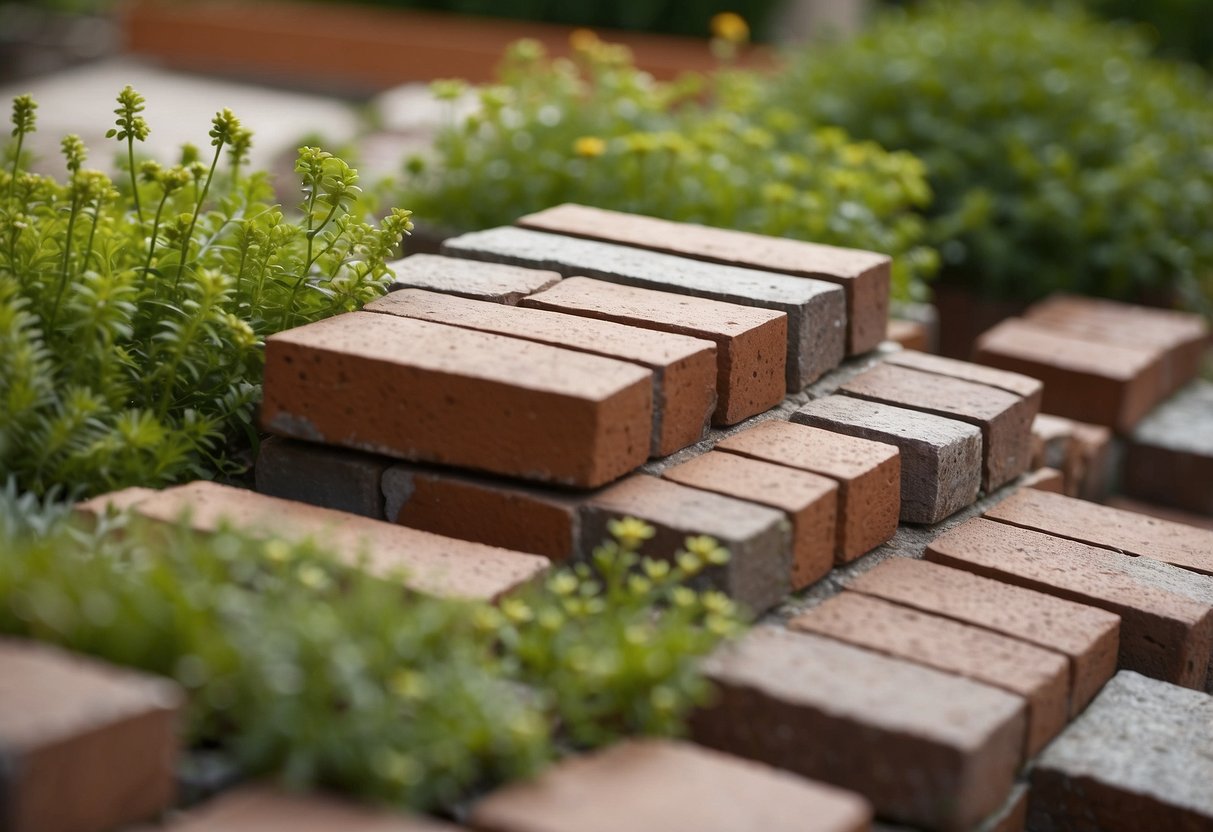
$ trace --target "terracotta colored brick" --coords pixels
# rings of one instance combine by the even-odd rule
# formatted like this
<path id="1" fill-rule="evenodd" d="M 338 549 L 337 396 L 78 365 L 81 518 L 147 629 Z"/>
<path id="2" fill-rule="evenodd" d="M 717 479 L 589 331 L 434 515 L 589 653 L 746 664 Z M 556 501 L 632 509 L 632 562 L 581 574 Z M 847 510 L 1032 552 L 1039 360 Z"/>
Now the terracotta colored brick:
<path id="1" fill-rule="evenodd" d="M 1158 351 L 1134 347 L 1125 343 L 1109 344 L 1086 341 L 1022 319 L 1009 319 L 983 334 L 977 342 L 975 353 L 977 362 L 1032 376 L 1045 384 L 1042 408 L 1047 412 L 1082 421 L 1104 425 L 1126 433 L 1158 402 L 1164 369 Z"/>
<path id="2" fill-rule="evenodd" d="M 693 718 L 692 735 L 704 744 L 856 791 L 868 799 L 880 817 L 934 829 L 966 830 L 1003 803 L 1021 759 L 1026 720 L 1023 699 L 982 684 L 816 636 L 762 626 L 709 658 L 703 667 L 719 689 L 716 705 Z"/>
<path id="3" fill-rule="evenodd" d="M 839 391 L 848 395 L 956 419 L 976 425 L 982 432 L 982 487 L 987 491 L 993 491 L 1028 470 L 1031 451 L 1031 425 L 1036 412 L 1036 403 L 1031 399 L 985 385 L 950 377 L 884 363 L 867 370 L 842 385 Z"/>
<path id="4" fill-rule="evenodd" d="M 174 768 L 178 748 L 177 719 L 185 697 L 175 684 L 167 680 L 115 668 L 32 642 L 0 638 L 0 782 L 0 827 L 9 832 L 100 832 L 144 820 L 168 808 L 174 798 Z"/>
<path id="5" fill-rule="evenodd" d="M 1032 428 L 1032 455 L 1031 466 L 1036 467 L 1046 466 L 1061 471 L 1067 484 L 1076 481 L 1081 475 L 1081 456 L 1074 434 L 1074 428 L 1077 423 L 1072 420 L 1048 414 L 1040 413 L 1034 418 Z"/>
<path id="6" fill-rule="evenodd" d="M 567 277 L 581 276 L 624 285 L 781 312 L 787 316 L 785 383 L 788 392 L 799 391 L 841 363 L 845 350 L 845 295 L 839 287 L 820 281 L 703 262 L 626 247 L 515 228 L 504 227 L 464 235 L 444 243 L 444 251 L 467 257 L 552 269 Z"/>
<path id="7" fill-rule="evenodd" d="M 72 508 L 72 516 L 87 528 L 95 528 L 100 519 L 110 513 L 122 513 L 130 510 L 140 502 L 157 493 L 154 489 L 139 487 L 129 487 L 116 491 L 107 493 L 76 503 Z"/>
<path id="8" fill-rule="evenodd" d="M 1032 770 L 1028 825 L 1035 832 L 1137 832 L 1144 830 L 1213 830 L 1213 754 L 1213 698 L 1124 670 L 1111 681 L 1087 711 L 1048 748 Z"/>
<path id="9" fill-rule="evenodd" d="M 1115 508 L 1149 516 L 1202 529 L 1213 531 L 1213 517 L 1199 515 L 1161 506 L 1122 496 L 1113 496 L 1107 500 L 1106 504 Z"/>
<path id="10" fill-rule="evenodd" d="M 671 221 L 571 204 L 566 204 L 520 218 L 517 224 L 532 229 L 613 242 L 728 265 L 824 280 L 844 288 L 846 299 L 848 355 L 869 351 L 884 339 L 884 327 L 888 314 L 891 259 L 885 255 L 745 232 Z"/>
<path id="11" fill-rule="evenodd" d="M 654 407 L 651 454 L 662 457 L 703 439 L 716 405 L 716 348 L 713 342 L 683 335 L 628 326 L 614 322 L 529 308 L 499 306 L 418 290 L 404 290 L 390 294 L 367 305 L 364 309 L 524 339 L 638 364 L 652 370 Z"/>
<path id="12" fill-rule="evenodd" d="M 403 289 L 421 289 L 501 304 L 514 305 L 523 297 L 551 287 L 562 279 L 558 273 L 493 263 L 476 263 L 461 259 L 429 254 L 415 254 L 387 265 L 394 276 L 391 292 Z"/>
<path id="13" fill-rule="evenodd" d="M 1036 755 L 1066 724 L 1069 711 L 1068 664 L 1064 656 L 1019 640 L 855 592 L 842 592 L 788 621 L 790 629 L 826 636 L 860 647 L 988 684 L 1025 698 L 1028 705 L 1028 725 L 1025 741 L 1025 758 Z"/>
<path id="14" fill-rule="evenodd" d="M 1127 443 L 1122 480 L 1123 489 L 1127 494 L 1151 502 L 1213 517 L 1213 382 L 1198 380 L 1157 408 L 1134 431 Z"/>
<path id="15" fill-rule="evenodd" d="M 661 476 L 681 484 L 768 506 L 784 511 L 791 522 L 793 561 L 791 576 L 793 590 L 801 589 L 815 582 L 828 573 L 834 564 L 838 495 L 838 484 L 831 479 L 797 469 L 731 454 L 712 451 L 665 470 Z"/>
<path id="16" fill-rule="evenodd" d="M 278 437 L 268 437 L 261 442 L 254 471 L 257 491 L 267 495 L 351 513 L 379 520 L 385 519 L 381 479 L 393 460 L 380 456 Z"/>
<path id="17" fill-rule="evenodd" d="M 1115 672 L 1119 644 L 1120 618 L 1114 613 L 927 561 L 906 558 L 891 558 L 849 581 L 848 589 L 972 625 L 1060 653 L 1069 659 L 1071 714 L 1080 712 Z"/>
<path id="18" fill-rule="evenodd" d="M 1110 429 L 1102 426 L 1079 422 L 1074 422 L 1073 439 L 1077 453 L 1082 463 L 1082 475 L 1071 496 L 1079 496 L 1086 500 L 1101 501 L 1109 494 L 1118 475 L 1119 461 L 1119 452 L 1114 446 L 1115 440 Z"/>
<path id="19" fill-rule="evenodd" d="M 1119 666 L 1189 687 L 1206 687 L 1213 636 L 1213 606 L 1159 586 L 1152 580 L 1139 559 L 1106 550 L 977 517 L 937 538 L 926 550 L 926 557 L 933 561 L 1099 607 L 1122 616 Z M 1184 571 L 1156 563 L 1184 575 Z M 1200 582 L 1208 579 L 1187 573 Z"/>
<path id="20" fill-rule="evenodd" d="M 982 442 L 980 428 L 959 421 L 893 406 L 844 396 L 831 396 L 810 402 L 792 414 L 791 421 L 875 441 L 896 445 L 900 451 L 901 481 L 900 517 L 903 522 L 934 524 L 975 501 L 980 488 L 982 469 Z"/>
<path id="21" fill-rule="evenodd" d="M 397 464 L 386 471 L 382 484 L 388 521 L 446 536 L 544 556 L 554 560 L 568 560 L 576 554 L 579 534 L 579 510 L 585 496 L 535 487 L 512 481 L 470 476 L 452 471 Z"/>
<path id="22" fill-rule="evenodd" d="M 886 330 L 885 340 L 894 342 L 900 345 L 905 349 L 926 351 L 930 350 L 931 328 L 924 322 L 894 318 L 890 318 Z"/>
<path id="23" fill-rule="evenodd" d="M 636 475 L 604 490 L 587 501 L 582 513 L 581 552 L 586 555 L 609 536 L 608 521 L 628 516 L 635 517 L 654 525 L 657 534 L 640 548 L 640 553 L 648 557 L 670 559 L 683 545 L 687 537 L 704 534 L 714 537 L 731 552 L 732 557 L 726 565 L 705 570 L 702 579 L 740 601 L 756 612 L 762 612 L 779 603 L 790 590 L 792 561 L 790 527 L 783 513 L 757 504 L 699 490 L 647 475 Z"/>
<path id="24" fill-rule="evenodd" d="M 1022 489 L 985 513 L 987 518 L 1132 555 L 1148 557 L 1207 575 L 1213 575 L 1213 533 L 1172 522 L 1061 495 Z"/>
<path id="25" fill-rule="evenodd" d="M 365 567 L 373 574 L 392 579 L 403 570 L 405 586 L 418 592 L 445 597 L 494 599 L 543 573 L 549 564 L 546 558 L 444 537 L 362 517 L 275 498 L 210 482 L 199 481 L 163 491 L 135 506 L 138 514 L 151 520 L 175 523 L 188 511 L 190 528 L 202 533 L 216 532 L 225 521 L 244 531 L 292 540 L 312 538 L 332 547 L 334 554 L 352 566 L 364 566 L 360 556 L 366 555 Z"/>
<path id="26" fill-rule="evenodd" d="M 766 310 L 574 277 L 565 280 L 552 289 L 524 299 L 523 306 L 618 322 L 642 328 L 685 335 L 713 341 L 717 349 L 717 407 L 712 420 L 717 424 L 732 424 L 767 410 L 782 401 L 784 394 L 785 343 L 787 335 L 787 315 Z"/>
<path id="27" fill-rule="evenodd" d="M 1043 396 L 1043 384 L 1038 380 L 1022 374 L 997 369 L 974 363 L 908 349 L 886 354 L 882 357 L 886 363 L 997 388 L 1034 401 L 1037 411 Z"/>
<path id="28" fill-rule="evenodd" d="M 1026 474 L 1019 484 L 1021 488 L 1030 488 L 1059 494 L 1064 493 L 1065 482 L 1062 473 L 1055 469 L 1047 467 L 1040 467 Z"/>
<path id="29" fill-rule="evenodd" d="M 475 804 L 469 821 L 476 829 L 493 832 L 667 832 L 674 829 L 701 832 L 736 832 L 740 830 L 788 832 L 810 828 L 824 832 L 865 832 L 870 829 L 871 808 L 855 794 L 803 779 L 763 765 L 685 743 L 662 740 L 631 740 L 554 765 L 533 781 L 507 786 Z"/>
<path id="30" fill-rule="evenodd" d="M 262 421 L 273 433 L 419 461 L 434 462 L 580 487 L 593 487 L 611 481 L 640 465 L 649 456 L 652 416 L 652 372 L 632 364 L 516 339 L 388 315 L 358 312 L 342 315 L 281 333 L 267 339 Z"/>
<path id="31" fill-rule="evenodd" d="M 895 446 L 808 426 L 770 419 L 716 443 L 716 449 L 760 460 L 785 465 L 834 479 L 839 485 L 836 555 L 837 563 L 852 561 L 888 540 L 896 533 L 900 508 L 900 452 Z"/>

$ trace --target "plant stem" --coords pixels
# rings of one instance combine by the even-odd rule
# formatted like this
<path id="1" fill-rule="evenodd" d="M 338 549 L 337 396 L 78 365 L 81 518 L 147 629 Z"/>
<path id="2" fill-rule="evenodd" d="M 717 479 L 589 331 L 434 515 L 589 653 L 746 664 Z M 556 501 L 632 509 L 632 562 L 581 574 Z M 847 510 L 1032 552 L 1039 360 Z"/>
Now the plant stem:
<path id="1" fill-rule="evenodd" d="M 168 198 L 168 192 L 165 191 L 158 205 L 154 219 L 147 257 L 143 270 L 144 279 L 150 270 L 160 222 L 164 206 Z"/>
<path id="2" fill-rule="evenodd" d="M 215 153 L 203 188 L 197 200 L 188 231 L 183 240 L 180 260 L 174 282 L 174 293 L 177 289 L 184 269 L 189 247 L 199 214 L 205 201 L 224 143 L 220 142 L 216 146 Z"/>
<path id="3" fill-rule="evenodd" d="M 72 246 L 74 225 L 78 214 L 79 206 L 78 197 L 73 196 L 66 236 L 65 248 L 58 289 L 48 322 L 47 331 L 48 336 L 53 332 L 60 304 L 67 285 L 68 271 Z"/>
<path id="4" fill-rule="evenodd" d="M 144 220 L 141 208 L 137 180 L 134 163 L 133 146 L 134 136 L 129 134 L 127 138 L 128 148 L 128 169 L 131 181 L 132 193 L 133 200 L 140 227 L 142 227 Z"/>
<path id="5" fill-rule="evenodd" d="M 11 200 L 14 194 L 16 187 L 16 183 L 25 132 L 21 131 L 17 136 L 16 150 L 15 151 L 7 196 Z"/>
<path id="6" fill-rule="evenodd" d="M 93 207 L 93 213 L 91 226 L 86 247 L 86 251 L 83 262 L 86 270 L 90 259 L 93 255 L 93 246 L 101 208 L 101 202 L 100 197 L 95 203 Z"/>

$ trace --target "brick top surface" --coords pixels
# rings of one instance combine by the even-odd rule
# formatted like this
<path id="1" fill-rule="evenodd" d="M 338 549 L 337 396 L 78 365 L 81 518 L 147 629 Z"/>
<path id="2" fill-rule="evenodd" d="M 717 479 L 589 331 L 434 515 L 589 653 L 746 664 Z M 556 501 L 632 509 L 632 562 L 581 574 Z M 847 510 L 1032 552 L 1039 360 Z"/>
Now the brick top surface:
<path id="1" fill-rule="evenodd" d="M 715 448 L 810 471 L 837 479 L 853 479 L 898 456 L 900 452 L 897 446 L 846 435 L 814 427 L 776 420 L 768 420 L 718 442 Z"/>
<path id="2" fill-rule="evenodd" d="M 805 471 L 728 453 L 713 451 L 664 470 L 663 477 L 690 486 L 715 491 L 727 490 L 730 495 L 795 513 L 825 496 L 837 491 L 838 486 L 834 480 Z"/>
<path id="3" fill-rule="evenodd" d="M 562 278 L 554 272 L 493 263 L 483 263 L 436 255 L 415 254 L 387 265 L 394 276 L 396 284 L 460 295 L 512 302 L 518 298 L 550 287 Z"/>
<path id="4" fill-rule="evenodd" d="M 1041 394 L 1044 385 L 1038 380 L 1025 375 L 950 358 L 912 350 L 903 350 L 885 355 L 884 359 L 887 363 L 994 387 L 1025 397 Z"/>
<path id="5" fill-rule="evenodd" d="M 1137 377 L 1160 360 L 1155 350 L 1131 347 L 1122 342 L 1118 344 L 1096 343 L 1064 333 L 1059 333 L 1047 326 L 1022 319 L 1013 318 L 1002 322 L 986 332 L 977 340 L 977 352 L 995 353 L 1026 361 L 1128 382 Z"/>
<path id="6" fill-rule="evenodd" d="M 1199 380 L 1190 384 L 1170 399 L 1158 406 L 1137 426 L 1132 435 L 1134 441 L 1198 455 L 1213 457 L 1213 381 Z"/>
<path id="7" fill-rule="evenodd" d="M 592 498 L 593 506 L 622 515 L 635 514 L 646 517 L 661 515 L 663 524 L 690 534 L 708 534 L 723 540 L 732 540 L 760 534 L 772 526 L 785 522 L 781 512 L 741 500 L 693 488 L 644 474 L 637 474 L 605 489 Z"/>
<path id="8" fill-rule="evenodd" d="M 1128 337 L 1138 344 L 1172 348 L 1193 340 L 1200 340 L 1209 336 L 1209 326 L 1202 315 L 1124 303 L 1104 299 L 1062 294 L 1056 294 L 1031 306 L 1024 314 L 1024 318 L 1062 329 L 1085 338 L 1116 344 L 1122 343 Z"/>
<path id="9" fill-rule="evenodd" d="M 973 421 L 987 422 L 996 419 L 1021 401 L 1020 397 L 1007 391 L 964 380 L 885 363 L 881 363 L 847 381 L 839 388 L 842 392 L 862 398 L 879 400 Z"/>
<path id="10" fill-rule="evenodd" d="M 920 441 L 934 445 L 945 445 L 957 442 L 980 440 L 980 429 L 973 425 L 953 419 L 895 406 L 839 395 L 833 395 L 811 401 L 798 411 L 818 417 L 860 426 L 876 432 L 908 440 Z"/>
<path id="11" fill-rule="evenodd" d="M 316 794 L 290 794 L 269 786 L 248 786 L 226 793 L 195 809 L 164 828 L 164 832 L 456 832 L 459 828 L 435 821 L 377 810 L 332 797 Z"/>

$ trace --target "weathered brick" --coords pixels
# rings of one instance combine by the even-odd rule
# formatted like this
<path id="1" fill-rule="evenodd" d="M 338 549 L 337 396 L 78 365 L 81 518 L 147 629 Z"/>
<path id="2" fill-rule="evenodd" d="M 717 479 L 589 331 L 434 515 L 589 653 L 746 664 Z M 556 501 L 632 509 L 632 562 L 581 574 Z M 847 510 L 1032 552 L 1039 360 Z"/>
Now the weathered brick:
<path id="1" fill-rule="evenodd" d="M 1067 485 L 1076 481 L 1081 477 L 1081 459 L 1074 433 L 1074 427 L 1077 423 L 1072 420 L 1042 413 L 1035 416 L 1032 427 L 1032 467 L 1051 467 L 1062 473 Z"/>
<path id="2" fill-rule="evenodd" d="M 732 424 L 771 408 L 783 399 L 785 355 L 783 345 L 787 336 L 787 315 L 766 310 L 574 277 L 565 280 L 552 289 L 524 299 L 523 306 L 618 322 L 642 328 L 685 335 L 713 341 L 717 349 L 717 407 L 712 420 L 717 424 Z"/>
<path id="3" fill-rule="evenodd" d="M 550 768 L 533 781 L 508 786 L 487 796 L 474 806 L 469 820 L 476 829 L 492 832 L 660 832 L 682 829 L 704 832 L 734 832 L 745 829 L 781 832 L 806 829 L 806 819 L 811 819 L 811 827 L 822 832 L 865 832 L 870 829 L 871 809 L 863 799 L 849 792 L 806 780 L 766 766 L 693 745 L 665 740 L 630 740 L 584 756 L 570 758 Z"/>
<path id="4" fill-rule="evenodd" d="M 1060 471 L 1063 481 L 1062 492 L 1072 496 L 1082 496 L 1086 499 L 1102 499 L 1110 489 L 1117 465 L 1113 450 L 1113 436 L 1109 428 L 1042 413 L 1034 418 L 1032 428 L 1032 467 L 1048 466 Z"/>
<path id="5" fill-rule="evenodd" d="M 665 470 L 661 476 L 681 484 L 772 507 L 785 512 L 791 522 L 793 561 L 791 576 L 793 590 L 801 589 L 815 582 L 829 572 L 834 562 L 838 497 L 838 484 L 831 479 L 797 469 L 731 454 L 712 451 Z"/>
<path id="6" fill-rule="evenodd" d="M 1112 612 L 919 559 L 891 558 L 849 581 L 846 588 L 975 626 L 1063 654 L 1069 660 L 1071 714 L 1080 712 L 1115 672 L 1119 645 L 1120 617 Z"/>
<path id="7" fill-rule="evenodd" d="M 582 276 L 624 285 L 782 312 L 787 316 L 785 351 L 786 390 L 797 392 L 838 365 L 845 355 L 845 295 L 839 287 L 820 281 L 703 262 L 616 245 L 507 227 L 467 234 L 444 243 L 444 252 L 466 257 L 556 270 L 566 277 Z"/>
<path id="8" fill-rule="evenodd" d="M 1086 500 L 1101 501 L 1109 494 L 1118 476 L 1119 462 L 1119 453 L 1111 430 L 1107 427 L 1074 421 L 1073 440 L 1077 454 L 1082 464 L 1082 474 L 1070 496 L 1079 496 Z"/>
<path id="9" fill-rule="evenodd" d="M 837 563 L 845 563 L 857 558 L 890 539 L 896 531 L 900 509 L 900 452 L 896 446 L 799 424 L 770 420 L 746 429 L 717 443 L 715 449 L 761 460 L 785 465 L 834 479 L 839 485 L 836 556 Z"/>
<path id="10" fill-rule="evenodd" d="M 1031 451 L 1031 426 L 1038 404 L 1032 399 L 982 384 L 905 367 L 882 363 L 852 378 L 840 387 L 840 391 L 848 395 L 964 421 L 981 428 L 983 465 L 982 488 L 991 492 L 1028 470 Z"/>
<path id="11" fill-rule="evenodd" d="M 976 383 L 1006 391 L 1035 402 L 1034 410 L 1038 410 L 1043 394 L 1043 384 L 1038 380 L 1022 374 L 997 369 L 979 364 L 907 349 L 885 354 L 882 359 L 887 363 L 920 371 Z"/>
<path id="12" fill-rule="evenodd" d="M 0 638 L 0 776 L 0 827 L 9 832 L 101 832 L 150 818 L 170 806 L 175 790 L 173 777 L 178 744 L 177 721 L 185 697 L 175 684 L 167 680 L 116 668 L 32 642 Z"/>
<path id="13" fill-rule="evenodd" d="M 1201 380 L 1192 384 L 1151 412 L 1132 434 L 1127 442 L 1121 486 L 1127 494 L 1155 503 L 1213 516 L 1213 382 Z"/>
<path id="14" fill-rule="evenodd" d="M 704 534 L 714 537 L 733 555 L 726 565 L 705 570 L 700 580 L 729 594 L 756 612 L 762 612 L 778 603 L 790 591 L 792 560 L 790 527 L 783 513 L 757 504 L 703 491 L 647 475 L 634 475 L 604 490 L 587 501 L 582 513 L 581 552 L 588 553 L 609 536 L 608 524 L 611 520 L 629 516 L 644 520 L 655 527 L 657 533 L 640 548 L 641 555 L 670 560 L 689 536 Z"/>
<path id="15" fill-rule="evenodd" d="M 787 625 L 794 630 L 813 633 L 997 687 L 1024 698 L 1028 705 L 1028 725 L 1025 741 L 1025 757 L 1035 756 L 1065 726 L 1069 712 L 1068 665 L 1065 656 L 1003 635 L 854 592 L 842 592 L 790 620 Z"/>
<path id="16" fill-rule="evenodd" d="M 982 684 L 823 638 L 772 627 L 761 627 L 706 660 L 704 670 L 719 688 L 716 704 L 692 719 L 692 735 L 701 743 L 856 791 L 868 799 L 882 818 L 938 829 L 966 830 L 1000 805 L 1009 791 L 1021 759 L 1026 721 L 1023 699 Z"/>
<path id="17" fill-rule="evenodd" d="M 383 474 L 393 462 L 388 458 L 356 451 L 277 437 L 269 437 L 261 442 L 254 471 L 257 491 L 272 496 L 351 513 L 379 520 L 385 519 L 381 482 Z"/>
<path id="18" fill-rule="evenodd" d="M 652 370 L 654 406 L 651 455 L 666 456 L 703 438 L 716 405 L 716 346 L 710 340 L 641 328 L 608 321 L 532 308 L 499 306 L 418 290 L 404 290 L 390 294 L 367 305 L 364 309 L 514 337 L 638 364 Z"/>
<path id="19" fill-rule="evenodd" d="M 279 434 L 418 461 L 434 462 L 581 487 L 594 487 L 617 478 L 643 463 L 649 453 L 652 417 L 652 373 L 637 365 L 521 340 L 388 315 L 357 312 L 339 316 L 274 335 L 267 340 L 262 420 L 268 429 Z"/>
<path id="20" fill-rule="evenodd" d="M 931 328 L 925 323 L 918 321 L 895 318 L 889 318 L 884 340 L 895 342 L 908 350 L 914 350 L 929 351 L 931 344 Z"/>
<path id="21" fill-rule="evenodd" d="M 1046 467 L 1039 467 L 1025 475 L 1018 485 L 1022 488 L 1030 488 L 1059 494 L 1064 493 L 1065 482 L 1062 473 L 1054 468 Z"/>
<path id="22" fill-rule="evenodd" d="M 526 228 L 612 242 L 728 265 L 824 280 L 843 287 L 846 300 L 848 355 L 869 351 L 883 339 L 888 314 L 891 259 L 886 255 L 745 232 L 671 221 L 571 204 L 566 204 L 520 218 L 518 224 Z"/>
<path id="23" fill-rule="evenodd" d="M 901 482 L 900 519 L 911 523 L 934 524 L 975 501 L 980 489 L 982 469 L 982 441 L 980 428 L 956 420 L 875 402 L 842 396 L 831 396 L 810 402 L 792 414 L 791 421 L 897 446 L 900 450 Z"/>
<path id="24" fill-rule="evenodd" d="M 1043 754 L 1032 770 L 1029 815 L 1030 829 L 1040 832 L 1138 832 L 1142 830 L 1213 830 L 1213 754 L 1213 697 L 1121 670 L 1085 712 Z"/>
<path id="25" fill-rule="evenodd" d="M 562 278 L 557 273 L 494 263 L 477 263 L 462 259 L 429 254 L 415 254 L 387 265 L 394 276 L 391 292 L 403 289 L 421 289 L 501 304 L 514 305 L 523 297 L 551 287 Z"/>

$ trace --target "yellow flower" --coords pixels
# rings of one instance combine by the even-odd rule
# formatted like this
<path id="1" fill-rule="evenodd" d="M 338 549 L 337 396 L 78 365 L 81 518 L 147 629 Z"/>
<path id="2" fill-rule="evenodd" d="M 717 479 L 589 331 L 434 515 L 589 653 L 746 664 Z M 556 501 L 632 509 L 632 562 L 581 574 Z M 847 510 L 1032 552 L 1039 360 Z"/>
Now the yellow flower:
<path id="1" fill-rule="evenodd" d="M 599 38 L 595 32 L 587 28 L 577 28 L 570 34 L 569 39 L 570 44 L 573 49 L 580 52 L 587 52 L 597 47 L 601 42 Z"/>
<path id="2" fill-rule="evenodd" d="M 735 44 L 741 44 L 747 42 L 750 36 L 750 29 L 744 18 L 734 12 L 722 12 L 713 16 L 710 21 L 710 29 L 714 37 Z"/>
<path id="3" fill-rule="evenodd" d="M 502 613 L 510 621 L 517 624 L 523 623 L 533 620 L 534 614 L 530 607 L 523 601 L 517 598 L 507 598 L 501 602 L 500 607 Z"/>
<path id="4" fill-rule="evenodd" d="M 656 529 L 644 521 L 631 517 L 625 518 L 608 522 L 608 530 L 624 549 L 636 549 L 645 541 L 651 539 L 656 533 Z"/>
<path id="5" fill-rule="evenodd" d="M 574 153 L 578 156 L 592 158 L 600 156 L 604 154 L 606 150 L 606 142 L 601 138 L 594 136 L 583 136 L 575 140 L 573 144 Z"/>

